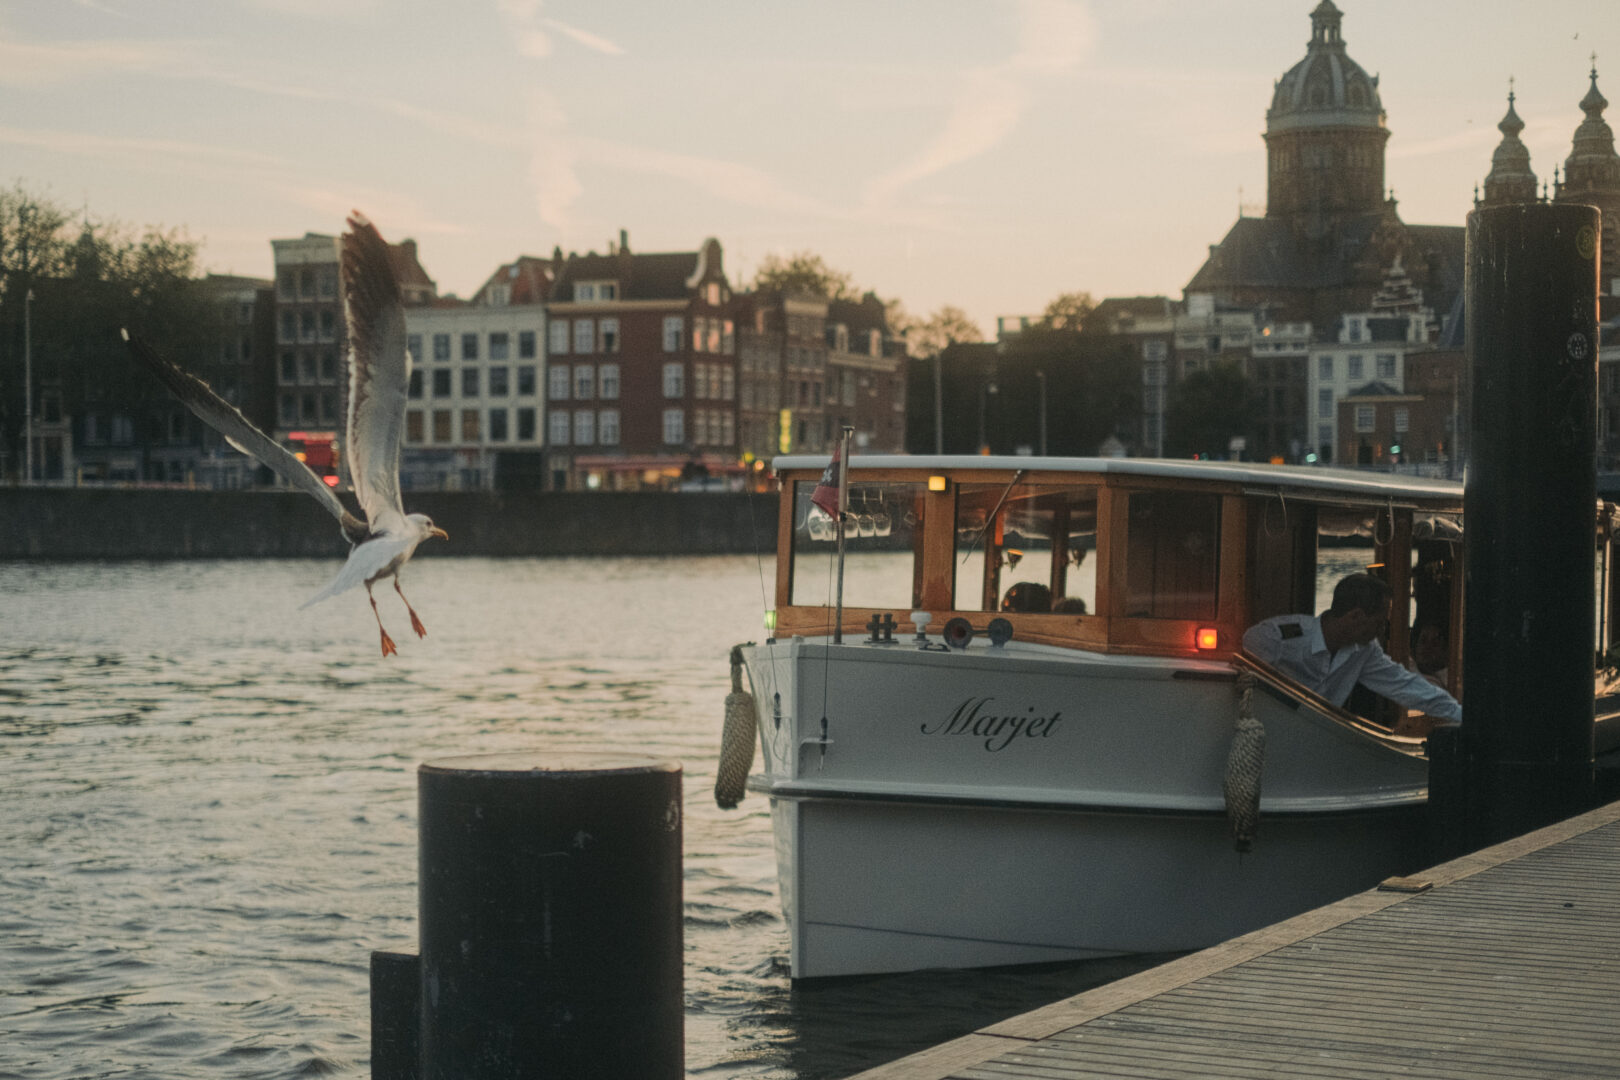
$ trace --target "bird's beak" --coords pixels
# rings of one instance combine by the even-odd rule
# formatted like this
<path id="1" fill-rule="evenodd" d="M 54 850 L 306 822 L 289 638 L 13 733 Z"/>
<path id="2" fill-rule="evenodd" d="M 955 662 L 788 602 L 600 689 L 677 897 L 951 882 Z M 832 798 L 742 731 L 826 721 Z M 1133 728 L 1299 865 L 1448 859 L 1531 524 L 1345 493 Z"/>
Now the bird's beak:
<path id="1" fill-rule="evenodd" d="M 430 527 L 427 535 L 430 537 L 435 537 L 448 540 L 448 535 L 443 529 L 436 527 Z"/>

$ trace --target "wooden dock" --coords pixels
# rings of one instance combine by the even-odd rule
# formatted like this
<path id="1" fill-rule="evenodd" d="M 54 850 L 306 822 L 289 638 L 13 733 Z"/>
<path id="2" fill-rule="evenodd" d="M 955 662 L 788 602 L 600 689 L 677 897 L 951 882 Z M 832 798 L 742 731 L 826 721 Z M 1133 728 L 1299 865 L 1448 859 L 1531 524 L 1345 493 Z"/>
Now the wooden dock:
<path id="1" fill-rule="evenodd" d="M 1417 892 L 1380 887 L 868 1071 L 853 1080 L 1073 1080 L 1113 1077 L 1153 1080 L 1329 1078 L 1344 1080 L 1402 1077 L 1513 1080 L 1561 1077 L 1620 1077 L 1620 801 L 1578 817 L 1433 868 L 1401 883 Z"/>

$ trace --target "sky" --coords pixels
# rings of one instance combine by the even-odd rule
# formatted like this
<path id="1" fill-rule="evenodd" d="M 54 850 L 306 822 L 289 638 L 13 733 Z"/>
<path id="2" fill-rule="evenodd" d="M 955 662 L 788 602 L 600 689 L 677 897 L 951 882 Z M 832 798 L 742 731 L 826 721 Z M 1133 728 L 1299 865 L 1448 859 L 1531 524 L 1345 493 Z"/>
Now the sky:
<path id="1" fill-rule="evenodd" d="M 992 335 L 997 315 L 1037 314 L 1059 293 L 1176 296 L 1240 213 L 1263 215 L 1267 168 L 1262 133 L 1274 81 L 1304 57 L 1314 0 L 707 0 L 456 0 L 0 0 L 0 181 L 135 227 L 184 228 L 208 270 L 271 277 L 271 239 L 340 232 L 349 209 L 362 209 L 391 241 L 411 237 L 440 292 L 470 296 L 497 267 L 521 254 L 604 251 L 625 229 L 632 252 L 689 251 L 716 236 L 731 280 L 744 285 L 767 256 L 809 251 L 919 317 L 952 303 Z M 1595 51 L 1600 89 L 1620 104 L 1620 18 L 1613 0 L 1338 0 L 1349 56 L 1377 76 L 1388 122 L 1386 179 L 1408 224 L 1462 224 L 1497 143 L 1511 77 L 1537 177 L 1568 156 Z"/>

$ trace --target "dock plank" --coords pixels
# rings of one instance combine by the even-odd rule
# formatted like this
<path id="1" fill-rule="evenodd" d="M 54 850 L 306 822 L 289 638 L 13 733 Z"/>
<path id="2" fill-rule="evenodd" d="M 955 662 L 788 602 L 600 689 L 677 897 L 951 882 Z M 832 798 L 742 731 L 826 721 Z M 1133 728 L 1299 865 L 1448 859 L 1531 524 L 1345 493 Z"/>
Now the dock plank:
<path id="1" fill-rule="evenodd" d="M 996 1023 L 940 1047 L 862 1073 L 852 1080 L 1255 1080 L 1380 1080 L 1394 1076 L 1441 1080 L 1536 1080 L 1620 1078 L 1620 823 L 1620 802 L 1416 874 L 1435 887 L 1418 893 L 1372 890 L 1069 999 Z"/>

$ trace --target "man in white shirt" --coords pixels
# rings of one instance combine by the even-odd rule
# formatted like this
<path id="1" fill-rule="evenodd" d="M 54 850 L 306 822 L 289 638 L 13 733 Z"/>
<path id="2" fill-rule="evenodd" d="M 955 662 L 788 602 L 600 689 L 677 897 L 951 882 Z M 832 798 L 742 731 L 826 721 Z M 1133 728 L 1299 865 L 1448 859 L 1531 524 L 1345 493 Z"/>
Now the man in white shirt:
<path id="1" fill-rule="evenodd" d="M 1335 587 L 1331 608 L 1320 616 L 1298 615 L 1278 616 L 1258 623 L 1245 633 L 1243 643 L 1245 650 L 1333 703 L 1342 706 L 1357 683 L 1404 706 L 1450 722 L 1462 721 L 1461 705 L 1444 690 L 1389 659 L 1376 638 L 1389 616 L 1389 589 L 1383 581 L 1367 573 L 1357 573 L 1346 576 Z"/>

